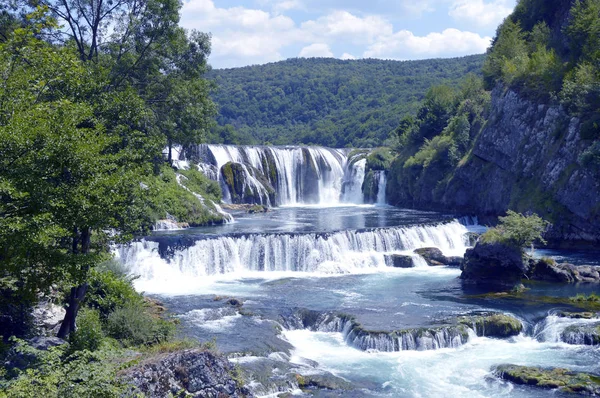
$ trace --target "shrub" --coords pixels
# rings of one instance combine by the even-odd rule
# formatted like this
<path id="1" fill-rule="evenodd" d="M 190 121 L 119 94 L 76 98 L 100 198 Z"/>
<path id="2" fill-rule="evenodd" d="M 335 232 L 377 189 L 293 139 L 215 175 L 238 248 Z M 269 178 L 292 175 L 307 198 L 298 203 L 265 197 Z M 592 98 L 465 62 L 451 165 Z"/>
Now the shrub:
<path id="1" fill-rule="evenodd" d="M 124 307 L 119 308 L 109 315 L 107 320 L 106 329 L 109 336 L 122 341 L 126 345 L 146 345 L 164 342 L 173 337 L 176 328 L 174 323 L 149 313 L 147 308 L 142 304 L 130 304 Z"/>
<path id="2" fill-rule="evenodd" d="M 66 398 L 92 397 L 97 398 L 115 398 L 125 396 L 126 387 L 117 377 L 118 366 L 121 362 L 117 360 L 118 352 L 110 351 L 99 351 L 95 352 L 81 351 L 65 357 L 64 347 L 56 347 L 46 351 L 39 351 L 35 367 L 27 369 L 13 378 L 0 381 L 1 397 L 24 398 L 43 396 Z"/>
<path id="3" fill-rule="evenodd" d="M 119 275 L 111 270 L 98 270 L 94 269 L 90 271 L 89 287 L 85 302 L 86 305 L 99 311 L 102 320 L 106 320 L 110 313 L 130 303 L 139 304 L 143 303 L 143 298 L 133 287 L 131 278 L 124 275 Z"/>
<path id="4" fill-rule="evenodd" d="M 392 161 L 394 156 L 389 148 L 378 148 L 367 155 L 366 171 L 372 170 L 377 171 L 385 170 L 389 170 Z"/>
<path id="5" fill-rule="evenodd" d="M 81 351 L 85 350 L 92 351 L 99 349 L 104 338 L 99 312 L 93 309 L 83 308 L 85 309 L 80 310 L 77 319 L 77 328 L 75 332 L 71 333 L 69 337 L 70 345 L 69 352 Z"/>

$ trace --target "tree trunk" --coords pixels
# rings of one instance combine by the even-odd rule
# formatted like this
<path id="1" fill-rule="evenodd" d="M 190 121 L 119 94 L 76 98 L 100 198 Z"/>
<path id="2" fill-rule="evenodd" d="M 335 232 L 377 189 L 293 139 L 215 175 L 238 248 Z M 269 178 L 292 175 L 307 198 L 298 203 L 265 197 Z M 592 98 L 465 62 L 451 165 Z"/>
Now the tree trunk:
<path id="1" fill-rule="evenodd" d="M 89 286 L 86 281 L 85 282 L 77 286 L 72 287 L 70 293 L 65 316 L 63 320 L 57 336 L 62 339 L 66 339 L 70 334 L 76 330 L 76 319 L 80 306 L 84 299 Z M 81 233 L 79 237 L 77 234 L 77 228 L 74 229 L 73 255 L 86 255 L 90 253 L 91 235 L 91 229 L 87 227 L 85 228 L 81 228 Z M 81 249 L 78 251 L 78 243 L 81 243 Z M 87 269 L 85 273 L 87 276 Z"/>
<path id="2" fill-rule="evenodd" d="M 168 140 L 168 161 L 169 165 L 172 165 L 172 145 L 171 140 Z"/>
<path id="3" fill-rule="evenodd" d="M 68 305 L 65 316 L 57 336 L 62 339 L 66 339 L 70 333 L 74 332 L 76 328 L 76 318 L 81 304 L 84 298 L 88 288 L 88 284 L 84 282 L 84 284 L 71 288 Z"/>

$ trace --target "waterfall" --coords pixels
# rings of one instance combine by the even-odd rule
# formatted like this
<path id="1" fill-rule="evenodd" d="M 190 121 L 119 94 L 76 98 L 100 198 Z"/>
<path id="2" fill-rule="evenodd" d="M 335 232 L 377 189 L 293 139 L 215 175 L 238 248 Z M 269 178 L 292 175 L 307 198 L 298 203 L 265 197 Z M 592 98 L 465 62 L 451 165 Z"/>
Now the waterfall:
<path id="1" fill-rule="evenodd" d="M 456 221 L 444 224 L 388 228 L 357 231 L 343 231 L 331 233 L 222 235 L 218 236 L 155 236 L 115 248 L 115 255 L 130 273 L 146 280 L 154 279 L 160 275 L 167 279 L 171 277 L 191 278 L 223 274 L 237 274 L 247 271 L 279 271 L 312 272 L 335 274 L 363 272 L 367 269 L 386 268 L 386 253 L 410 252 L 420 247 L 438 247 L 447 255 L 463 255 L 467 246 L 465 239 L 466 228 Z"/>
<path id="2" fill-rule="evenodd" d="M 378 182 L 378 190 L 376 203 L 380 205 L 385 205 L 386 203 L 386 193 L 387 179 L 385 171 L 379 171 Z"/>
<path id="3" fill-rule="evenodd" d="M 342 202 L 347 203 L 359 204 L 363 203 L 363 198 L 362 185 L 365 177 L 366 159 L 355 160 L 351 158 L 349 161 L 344 177 L 344 182 L 342 190 Z"/>
<path id="4" fill-rule="evenodd" d="M 569 344 L 582 345 L 600 345 L 600 319 L 596 318 L 588 319 L 575 319 L 567 317 L 563 317 L 553 314 L 549 314 L 544 321 L 536 325 L 536 330 L 534 330 L 534 335 L 538 340 L 548 342 L 564 342 Z"/>
<path id="5" fill-rule="evenodd" d="M 366 163 L 364 159 L 357 162 L 348 162 L 348 150 L 319 147 L 281 147 L 214 145 L 203 144 L 187 151 L 187 157 L 198 162 L 198 168 L 209 177 L 220 182 L 224 192 L 223 196 L 225 201 L 235 201 L 230 191 L 232 183 L 242 184 L 244 188 L 240 189 L 241 197 L 236 201 L 246 203 L 258 203 L 272 205 L 324 204 L 337 204 L 341 202 L 362 203 L 362 199 L 359 194 L 364 176 L 364 168 Z M 223 167 L 228 164 L 235 164 L 243 170 L 243 176 L 237 176 L 226 182 L 222 175 Z M 275 191 L 274 203 L 268 202 L 270 188 Z M 245 196 L 247 186 L 253 193 Z"/>
<path id="6" fill-rule="evenodd" d="M 282 319 L 283 326 L 288 329 L 307 329 L 313 331 L 342 333 L 345 343 L 360 350 L 369 351 L 393 352 L 410 350 L 414 351 L 435 350 L 443 348 L 455 348 L 464 344 L 472 337 L 477 334 L 465 325 L 450 325 L 427 328 L 406 329 L 387 332 L 365 330 L 353 316 L 330 313 L 320 313 L 308 310 L 301 310 Z"/>

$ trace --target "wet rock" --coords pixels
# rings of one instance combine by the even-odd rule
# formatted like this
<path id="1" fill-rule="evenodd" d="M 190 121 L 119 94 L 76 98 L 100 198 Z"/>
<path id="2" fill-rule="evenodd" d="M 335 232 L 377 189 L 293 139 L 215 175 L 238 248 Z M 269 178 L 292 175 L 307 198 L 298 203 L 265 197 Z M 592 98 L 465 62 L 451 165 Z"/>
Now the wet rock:
<path id="1" fill-rule="evenodd" d="M 481 235 L 480 233 L 472 232 L 468 232 L 466 235 L 467 238 L 469 243 L 469 246 L 474 247 L 477 243 Z"/>
<path id="2" fill-rule="evenodd" d="M 152 358 L 133 368 L 126 370 L 122 377 L 124 381 L 133 386 L 133 393 L 140 393 L 149 398 L 161 398 L 169 396 L 180 397 L 218 397 L 222 396 L 237 397 L 249 397 L 253 396 L 248 389 L 240 384 L 240 380 L 233 377 L 237 375 L 233 367 L 226 358 L 210 351 L 194 350 L 187 350 L 162 355 Z"/>
<path id="3" fill-rule="evenodd" d="M 269 210 L 270 209 L 266 206 L 260 205 L 253 205 L 247 209 L 247 213 L 252 214 L 263 213 L 267 213 Z"/>
<path id="4" fill-rule="evenodd" d="M 224 165 L 221 169 L 221 174 L 223 181 L 227 187 L 233 203 L 259 204 L 260 205 L 275 203 L 275 190 L 266 177 L 258 170 L 248 165 L 244 165 L 239 163 L 229 162 Z"/>
<path id="5" fill-rule="evenodd" d="M 440 249 L 436 248 L 420 248 L 414 250 L 414 252 L 424 258 L 429 266 L 436 266 L 445 265 L 448 263 L 448 259 L 444 256 Z"/>
<path id="6" fill-rule="evenodd" d="M 396 268 L 412 268 L 416 265 L 414 265 L 412 256 L 404 255 L 393 254 L 391 255 L 386 255 L 386 264 L 390 265 Z"/>
<path id="7" fill-rule="evenodd" d="M 479 242 L 473 249 L 467 249 L 462 267 L 462 271 L 461 277 L 465 282 L 479 284 L 502 289 L 511 288 L 519 283 L 529 270 L 528 264 L 524 261 L 522 252 L 520 248 L 515 247 L 501 243 L 483 243 Z"/>
<path id="8" fill-rule="evenodd" d="M 472 328 L 478 336 L 492 337 L 497 338 L 505 338 L 515 336 L 520 334 L 523 328 L 522 323 L 517 319 L 511 316 L 504 314 L 486 314 L 484 315 L 470 316 L 460 317 L 458 320 L 459 323 Z"/>
<path id="9" fill-rule="evenodd" d="M 591 319 L 598 318 L 598 314 L 594 312 L 566 312 L 562 311 L 558 313 L 557 312 L 557 316 L 564 318 L 579 319 Z"/>
<path id="10" fill-rule="evenodd" d="M 550 282 L 571 283 L 578 282 L 595 283 L 600 282 L 600 274 L 597 267 L 583 265 L 579 266 L 566 263 L 557 264 L 554 260 L 545 258 L 538 260 L 529 260 L 530 271 L 529 274 L 529 279 Z"/>
<path id="11" fill-rule="evenodd" d="M 593 324 L 569 325 L 561 334 L 561 341 L 569 344 L 580 345 L 600 345 L 600 322 Z"/>
<path id="12" fill-rule="evenodd" d="M 494 374 L 498 377 L 516 384 L 533 386 L 545 389 L 557 389 L 561 392 L 585 395 L 600 395 L 600 377 L 588 373 L 574 372 L 568 369 L 560 368 L 547 368 L 520 366 L 507 364 L 496 366 L 493 370 Z"/>
<path id="13" fill-rule="evenodd" d="M 304 389 L 309 388 L 321 389 L 328 390 L 352 390 L 352 384 L 345 380 L 339 377 L 333 375 L 329 373 L 319 373 L 317 374 L 313 374 L 297 375 L 297 379 L 299 387 Z"/>

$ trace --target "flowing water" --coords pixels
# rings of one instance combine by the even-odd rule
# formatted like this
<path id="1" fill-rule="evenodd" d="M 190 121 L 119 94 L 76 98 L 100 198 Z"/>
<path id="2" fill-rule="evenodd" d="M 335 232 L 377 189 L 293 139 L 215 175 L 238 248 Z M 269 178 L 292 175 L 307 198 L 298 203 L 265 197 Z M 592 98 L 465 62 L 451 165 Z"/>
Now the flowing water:
<path id="1" fill-rule="evenodd" d="M 475 219 L 458 219 L 451 215 L 393 208 L 385 205 L 362 205 L 361 179 L 365 176 L 365 161 L 346 161 L 347 151 L 323 149 L 205 146 L 198 149 L 206 161 L 202 167 L 218 179 L 218 170 L 229 161 L 241 162 L 268 175 L 277 176 L 277 203 L 286 205 L 263 214 L 234 213 L 235 222 L 221 226 L 160 232 L 128 245 L 115 248 L 115 254 L 136 279 L 136 288 L 158 298 L 181 320 L 182 334 L 205 342 L 215 338 L 218 346 L 247 372 L 252 390 L 259 396 L 275 396 L 282 391 L 301 394 L 295 374 L 324 376 L 328 381 L 349 383 L 351 390 L 313 391 L 317 396 L 384 397 L 543 397 L 560 394 L 501 382 L 492 373 L 493 366 L 505 363 L 541 366 L 563 366 L 577 371 L 600 372 L 600 348 L 586 344 L 586 335 L 567 332 L 572 325 L 595 325 L 598 321 L 559 318 L 558 311 L 571 308 L 542 302 L 525 306 L 511 300 L 489 299 L 478 295 L 483 293 L 461 283 L 459 268 L 430 266 L 412 251 L 417 248 L 438 247 L 446 256 L 462 256 L 469 245 L 468 231 L 482 231 Z M 512 314 L 523 322 L 523 334 L 504 340 L 477 336 L 474 330 L 462 335 L 446 325 L 454 316 L 491 311 Z M 594 286 L 539 285 L 531 285 L 533 295 L 567 296 L 594 291 Z M 318 159 L 317 201 L 300 176 L 307 159 Z M 591 264 L 598 260 L 578 253 L 550 251 L 541 254 Z M 411 255 L 415 268 L 393 268 L 390 255 Z M 385 173 L 381 173 L 380 187 L 385 194 Z M 276 163 L 276 174 L 267 168 Z M 386 203 L 383 195 L 376 202 Z"/>

